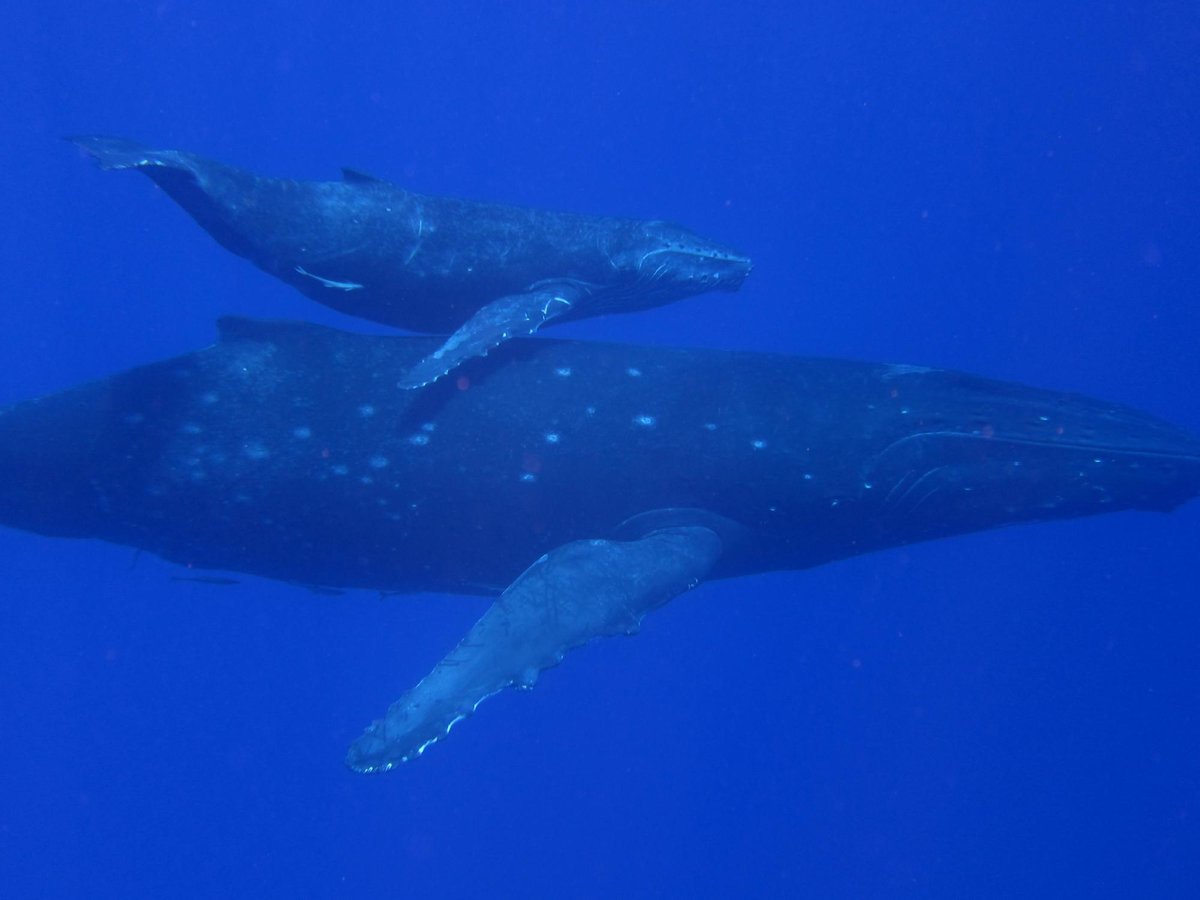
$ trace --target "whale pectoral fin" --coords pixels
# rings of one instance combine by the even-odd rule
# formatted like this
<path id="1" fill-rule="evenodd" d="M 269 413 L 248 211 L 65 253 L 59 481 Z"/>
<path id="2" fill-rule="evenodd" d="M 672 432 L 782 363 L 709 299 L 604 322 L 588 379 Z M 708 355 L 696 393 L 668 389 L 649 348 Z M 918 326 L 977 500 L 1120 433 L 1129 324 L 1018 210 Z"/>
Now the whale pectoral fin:
<path id="1" fill-rule="evenodd" d="M 715 531 L 695 525 L 662 529 L 632 541 L 585 540 L 569 543 L 540 558 L 509 586 L 459 644 L 426 677 L 391 706 L 383 719 L 375 721 L 349 749 L 346 765 L 359 772 L 385 771 L 420 754 L 431 744 L 445 736 L 456 722 L 472 713 L 484 699 L 511 685 L 532 687 L 540 671 L 557 664 L 568 651 L 596 637 L 635 633 L 644 614 L 699 583 L 720 555 L 723 543 Z"/>
<path id="2" fill-rule="evenodd" d="M 484 306 L 446 340 L 440 348 L 408 371 L 397 384 L 404 389 L 415 389 L 434 382 L 470 358 L 486 355 L 490 350 L 511 338 L 533 334 L 543 324 L 568 312 L 578 298 L 578 292 L 568 286 L 556 289 L 541 289 L 504 296 Z"/>

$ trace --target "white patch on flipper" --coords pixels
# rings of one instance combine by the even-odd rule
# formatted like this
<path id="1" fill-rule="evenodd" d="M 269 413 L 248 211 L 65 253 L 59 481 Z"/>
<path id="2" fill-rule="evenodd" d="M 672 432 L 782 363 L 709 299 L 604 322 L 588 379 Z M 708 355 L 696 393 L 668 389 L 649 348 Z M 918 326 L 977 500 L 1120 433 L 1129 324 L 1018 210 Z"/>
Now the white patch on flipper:
<path id="1" fill-rule="evenodd" d="M 314 279 L 325 287 L 345 291 L 347 292 L 364 288 L 364 285 L 358 283 L 347 281 L 340 281 L 324 278 L 313 273 L 309 272 L 297 264 L 295 271 L 307 277 Z"/>

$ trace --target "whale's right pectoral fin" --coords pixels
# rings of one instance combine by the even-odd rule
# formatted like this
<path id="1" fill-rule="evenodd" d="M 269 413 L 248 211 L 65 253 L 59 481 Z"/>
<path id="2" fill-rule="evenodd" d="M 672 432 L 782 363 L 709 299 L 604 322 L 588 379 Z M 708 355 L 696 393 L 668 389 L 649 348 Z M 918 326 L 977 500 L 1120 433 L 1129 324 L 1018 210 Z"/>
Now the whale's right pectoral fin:
<path id="1" fill-rule="evenodd" d="M 398 386 L 403 389 L 420 388 L 437 380 L 471 358 L 486 355 L 491 349 L 512 338 L 531 335 L 547 322 L 568 312 L 578 299 L 579 290 L 566 285 L 558 287 L 543 288 L 499 298 L 481 308 L 433 353 L 419 362 L 400 379 Z"/>
<path id="2" fill-rule="evenodd" d="M 347 765 L 358 772 L 386 771 L 419 755 L 431 744 L 445 736 L 456 722 L 472 713 L 482 700 L 511 685 L 531 687 L 541 671 L 557 664 L 568 651 L 596 637 L 634 633 L 645 614 L 700 582 L 721 554 L 722 542 L 716 531 L 701 525 L 684 525 L 657 530 L 631 541 L 585 540 L 567 544 L 540 558 L 510 585 L 459 644 L 426 677 L 391 706 L 384 718 L 374 722 L 348 750 Z"/>

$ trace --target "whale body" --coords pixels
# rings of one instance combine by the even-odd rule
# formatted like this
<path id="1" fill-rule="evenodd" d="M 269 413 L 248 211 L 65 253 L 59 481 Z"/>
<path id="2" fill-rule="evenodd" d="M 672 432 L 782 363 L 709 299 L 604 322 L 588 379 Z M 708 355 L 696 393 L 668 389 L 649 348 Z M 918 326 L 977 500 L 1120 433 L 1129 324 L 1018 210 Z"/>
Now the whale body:
<path id="1" fill-rule="evenodd" d="M 1012 524 L 1130 509 L 1169 510 L 1200 493 L 1200 439 L 1159 419 L 1119 405 L 941 370 L 741 352 L 519 339 L 417 393 L 397 387 L 397 379 L 437 344 L 429 338 L 362 336 L 313 325 L 226 319 L 214 346 L 0 410 L 0 523 L 48 535 L 97 538 L 141 548 L 193 568 L 220 569 L 324 586 L 492 594 L 498 599 L 462 642 L 354 743 L 347 762 L 359 771 L 381 771 L 418 755 L 488 696 L 509 685 L 528 685 L 572 648 L 596 636 L 633 632 L 644 614 L 702 580 L 813 566 L 883 548 Z"/>
<path id="2" fill-rule="evenodd" d="M 653 307 L 712 290 L 737 291 L 751 269 L 749 258 L 672 223 L 537 210 L 418 194 L 350 169 L 335 183 L 269 178 L 178 150 L 156 150 L 122 138 L 89 136 L 70 138 L 106 169 L 136 169 L 152 179 L 223 246 L 321 303 L 348 314 L 413 331 L 455 334 L 413 365 L 401 382 L 408 388 L 422 387 L 512 337 L 531 334 L 546 323 Z"/>

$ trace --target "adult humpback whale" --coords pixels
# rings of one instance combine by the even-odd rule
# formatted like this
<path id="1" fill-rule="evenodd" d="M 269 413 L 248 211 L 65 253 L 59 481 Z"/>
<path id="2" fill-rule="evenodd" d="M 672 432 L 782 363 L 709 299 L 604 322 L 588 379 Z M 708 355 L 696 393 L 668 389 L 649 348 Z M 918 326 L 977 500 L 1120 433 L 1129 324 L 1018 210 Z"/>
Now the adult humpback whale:
<path id="1" fill-rule="evenodd" d="M 225 320 L 215 346 L 0 411 L 0 522 L 49 535 L 95 537 L 138 547 L 189 565 L 325 585 L 501 594 L 463 641 L 352 745 L 347 762 L 358 771 L 384 770 L 419 754 L 487 696 L 513 683 L 526 686 L 570 649 L 596 636 L 632 632 L 644 614 L 702 579 L 813 565 L 900 544 L 1004 525 L 1133 508 L 1168 510 L 1200 493 L 1200 440 L 1149 415 L 1101 401 L 922 368 L 695 349 L 677 350 L 553 341 L 517 341 L 421 393 L 396 390 L 395 375 L 429 352 L 431 339 L 352 335 L 312 325 Z"/>
<path id="2" fill-rule="evenodd" d="M 415 331 L 453 334 L 445 343 L 397 378 L 402 387 L 421 387 L 510 338 L 530 334 L 546 323 L 654 307 L 714 289 L 737 291 L 750 269 L 750 259 L 671 223 L 551 212 L 421 195 L 346 168 L 342 182 L 309 182 L 267 178 L 177 150 L 155 150 L 120 138 L 89 136 L 70 138 L 107 169 L 136 168 L 155 181 L 225 248 L 247 259 L 321 303 L 352 315 Z"/>

